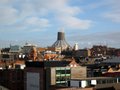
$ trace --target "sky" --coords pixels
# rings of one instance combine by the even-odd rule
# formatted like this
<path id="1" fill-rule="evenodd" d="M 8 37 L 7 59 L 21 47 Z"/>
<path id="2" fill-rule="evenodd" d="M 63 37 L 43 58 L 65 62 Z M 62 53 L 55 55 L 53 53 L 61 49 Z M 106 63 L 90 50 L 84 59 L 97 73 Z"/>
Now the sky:
<path id="1" fill-rule="evenodd" d="M 0 0 L 0 47 L 6 47 L 10 45 L 25 45 L 26 41 L 28 43 L 35 44 L 40 47 L 44 47 L 51 46 L 57 39 L 57 33 L 63 29 L 64 29 L 66 40 L 71 46 L 75 46 L 73 45 L 78 42 L 79 48 L 89 48 L 93 46 L 94 45 L 106 45 L 110 47 L 120 48 L 120 0 Z"/>

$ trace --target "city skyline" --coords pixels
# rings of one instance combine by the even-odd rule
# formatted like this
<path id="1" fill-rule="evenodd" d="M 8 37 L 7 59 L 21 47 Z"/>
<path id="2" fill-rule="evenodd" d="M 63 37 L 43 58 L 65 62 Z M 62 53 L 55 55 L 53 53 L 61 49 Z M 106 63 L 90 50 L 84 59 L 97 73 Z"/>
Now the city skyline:
<path id="1" fill-rule="evenodd" d="M 76 43 L 78 43 L 80 48 L 90 47 L 95 44 L 108 45 L 108 46 L 120 48 L 120 9 L 119 11 L 120 5 L 120 1 L 116 0 L 99 0 L 101 1 L 95 0 L 94 1 L 88 0 L 37 0 L 19 0 L 21 1 L 15 0 L 0 0 L 0 47 L 9 46 L 7 45 L 13 44 L 17 44 L 24 45 L 26 42 L 31 43 L 37 44 L 39 46 L 50 46 L 56 41 L 57 37 L 57 32 L 61 30 L 61 28 L 64 28 L 65 36 L 66 34 L 66 39 L 69 44 L 73 46 Z"/>

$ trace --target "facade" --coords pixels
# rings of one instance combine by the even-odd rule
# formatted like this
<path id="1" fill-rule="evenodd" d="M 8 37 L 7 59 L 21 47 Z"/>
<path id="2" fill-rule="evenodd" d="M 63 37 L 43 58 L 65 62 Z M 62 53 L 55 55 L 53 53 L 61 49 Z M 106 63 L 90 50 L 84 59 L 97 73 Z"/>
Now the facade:
<path id="1" fill-rule="evenodd" d="M 47 50 L 54 51 L 58 53 L 61 53 L 61 47 L 48 47 Z"/>
<path id="2" fill-rule="evenodd" d="M 38 61 L 34 61 L 36 62 L 30 61 L 32 62 L 28 61 L 27 63 L 26 61 L 25 76 L 25 90 L 55 90 L 57 86 L 58 87 L 67 87 L 68 85 L 68 80 L 70 80 L 72 78 L 85 78 L 87 75 L 86 70 L 87 72 L 86 67 L 83 67 L 76 65 L 76 63 L 71 62 L 70 64 L 70 61 L 40 61 L 42 62 Z M 34 77 L 34 81 L 33 79 Z"/>
<path id="3" fill-rule="evenodd" d="M 62 86 L 67 86 L 67 79 L 68 81 L 71 77 L 71 68 L 69 67 L 54 67 L 56 68 L 51 68 L 50 72 L 51 70 L 51 85 Z"/>
<path id="4" fill-rule="evenodd" d="M 52 60 L 50 59 L 55 60 L 57 60 L 55 59 L 59 56 L 58 55 L 55 51 L 45 51 L 44 53 L 43 51 L 44 60 Z"/>
<path id="5" fill-rule="evenodd" d="M 74 78 L 86 78 L 87 76 L 87 67 L 85 66 L 77 66 L 75 67 L 71 67 L 71 76 L 72 80 Z"/>
<path id="6" fill-rule="evenodd" d="M 23 46 L 22 50 L 19 56 L 21 56 L 18 58 L 25 60 L 31 60 L 35 61 L 37 58 L 37 49 L 35 45 L 30 44 L 26 43 L 25 46 Z"/>
<path id="7" fill-rule="evenodd" d="M 4 69 L 6 70 L 2 69 L 4 70 L 0 70 L 0 85 L 1 85 L 9 89 L 10 90 L 24 90 L 24 71 L 19 69 Z"/>
<path id="8" fill-rule="evenodd" d="M 63 86 L 67 85 L 66 82 L 67 84 L 67 79 L 71 78 L 70 77 L 70 68 L 65 67 L 71 62 L 67 61 L 44 61 L 40 62 L 36 61 L 37 62 L 26 62 L 25 74 L 24 78 L 25 76 L 25 88 L 23 89 L 28 90 L 55 90 L 56 85 L 61 86 L 61 85 Z"/>
<path id="9" fill-rule="evenodd" d="M 17 45 L 13 45 L 15 46 L 10 46 L 10 51 L 8 52 L 15 53 L 19 53 L 21 51 L 21 47 Z"/>
<path id="10" fill-rule="evenodd" d="M 12 46 L 10 46 L 10 51 L 9 51 L 11 59 L 14 61 L 19 59 L 19 55 L 21 51 L 22 50 L 20 46 L 16 45 Z"/>
<path id="11" fill-rule="evenodd" d="M 97 45 L 99 46 L 95 45 L 91 48 L 91 56 L 94 57 L 98 57 L 107 55 L 107 50 L 108 50 L 107 46 Z"/>
<path id="12" fill-rule="evenodd" d="M 107 53 L 107 55 L 112 56 L 118 56 L 119 58 L 120 54 L 120 49 L 112 48 L 108 48 Z"/>
<path id="13" fill-rule="evenodd" d="M 91 56 L 91 52 L 90 49 L 81 49 L 74 52 L 74 57 L 90 57 Z"/>
<path id="14" fill-rule="evenodd" d="M 87 87 L 96 86 L 97 88 L 97 85 L 100 86 L 102 87 L 100 88 L 104 87 L 105 84 L 109 86 L 109 84 L 115 84 L 116 82 L 116 84 L 120 82 L 120 78 L 108 77 L 93 77 L 91 78 L 86 78 L 76 79 L 72 79 L 69 81 L 68 82 L 68 86 L 72 87 L 76 87 L 81 88 L 79 87 L 83 88 Z"/>
<path id="15" fill-rule="evenodd" d="M 59 89 L 59 88 L 55 90 L 97 90 L 96 89 L 92 87 L 84 88 L 80 88 L 70 87 L 72 88 L 68 87 L 70 88 L 61 88 Z"/>
<path id="16" fill-rule="evenodd" d="M 10 51 L 9 53 L 10 49 L 11 48 L 5 48 L 1 49 L 1 59 L 2 61 L 6 61 L 7 59 L 7 61 L 14 60 L 13 55 L 12 57 Z"/>
<path id="17" fill-rule="evenodd" d="M 24 82 L 25 86 L 24 85 L 24 90 L 46 90 L 45 87 L 46 80 L 45 76 L 45 72 L 43 68 L 39 69 L 40 68 L 36 68 L 28 67 L 30 68 L 26 68 L 25 71 L 24 76 L 25 74 L 24 78 Z"/>
<path id="18" fill-rule="evenodd" d="M 18 60 L 19 57 L 18 57 L 21 50 L 21 47 L 17 45 L 13 45 L 15 46 L 10 46 L 10 48 L 5 48 L 1 49 L 1 59 L 0 60 L 7 61 L 5 60 L 9 61 L 13 61 Z"/>

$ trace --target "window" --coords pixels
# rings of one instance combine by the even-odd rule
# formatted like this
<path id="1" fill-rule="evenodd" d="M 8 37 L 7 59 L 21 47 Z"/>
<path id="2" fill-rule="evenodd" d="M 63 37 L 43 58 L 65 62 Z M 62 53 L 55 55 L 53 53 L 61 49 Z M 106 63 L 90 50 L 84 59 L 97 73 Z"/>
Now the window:
<path id="1" fill-rule="evenodd" d="M 70 72 L 70 68 L 63 67 L 65 68 L 62 67 L 60 68 L 56 68 L 56 85 L 61 86 L 61 85 L 64 86 L 68 85 L 67 82 L 70 78 L 71 77 Z"/>

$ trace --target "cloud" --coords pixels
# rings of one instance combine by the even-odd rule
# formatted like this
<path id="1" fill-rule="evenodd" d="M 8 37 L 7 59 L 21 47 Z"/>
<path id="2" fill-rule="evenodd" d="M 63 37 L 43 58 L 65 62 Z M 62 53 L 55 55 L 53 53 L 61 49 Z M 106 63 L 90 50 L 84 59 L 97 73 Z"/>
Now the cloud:
<path id="1" fill-rule="evenodd" d="M 28 25 L 38 27 L 42 27 L 40 28 L 45 27 L 49 27 L 50 25 L 48 20 L 44 18 L 32 17 L 28 18 L 26 18 L 24 22 L 25 25 Z"/>
<path id="2" fill-rule="evenodd" d="M 90 28 L 90 27 L 92 23 L 92 21 L 90 20 L 82 20 L 76 17 L 70 16 L 68 16 L 64 17 L 66 16 L 61 16 L 60 18 L 59 16 L 59 20 L 63 23 L 63 27 L 64 26 L 71 29 L 86 29 Z"/>
<path id="3" fill-rule="evenodd" d="M 79 43 L 81 48 L 87 47 L 91 47 L 93 45 L 107 45 L 112 47 L 116 47 L 119 48 L 120 46 L 120 38 L 119 40 L 120 36 L 120 31 L 116 31 L 112 32 L 100 32 L 83 35 L 78 34 L 80 33 L 76 34 L 73 34 L 75 35 L 69 36 L 69 38 L 71 43 L 77 43 L 75 42 Z"/>
<path id="4" fill-rule="evenodd" d="M 60 0 L 65 2 L 63 3 L 62 1 L 62 5 L 60 4 L 55 4 L 58 6 L 55 6 L 53 10 L 55 10 L 56 14 L 55 12 L 56 16 L 55 17 L 58 23 L 59 22 L 60 25 L 61 23 L 60 27 L 61 26 L 68 29 L 75 29 L 73 30 L 78 29 L 86 29 L 90 28 L 93 23 L 92 22 L 94 21 L 90 20 L 85 20 L 77 17 L 77 15 L 83 12 L 83 10 L 77 6 L 69 6 L 67 1 L 69 0 L 62 0 Z M 55 0 L 54 2 L 56 2 Z"/>
<path id="5" fill-rule="evenodd" d="M 106 0 L 106 3 L 105 1 L 107 8 L 108 6 L 109 10 L 103 14 L 104 17 L 109 19 L 114 22 L 120 23 L 120 1 L 118 0 Z"/>
<path id="6" fill-rule="evenodd" d="M 115 11 L 104 13 L 104 17 L 105 17 L 111 20 L 111 21 L 120 23 L 120 10 L 117 11 L 116 9 Z"/>
<path id="7" fill-rule="evenodd" d="M 120 23 L 120 0 L 97 0 L 99 1 L 95 0 L 97 1 L 91 2 L 83 8 L 86 8 L 84 9 L 90 10 L 94 10 L 95 11 L 97 15 L 101 15 L 102 17 L 102 18 L 110 20 L 110 21 Z"/>
<path id="8" fill-rule="evenodd" d="M 32 26 L 34 27 L 39 26 L 43 28 L 47 28 L 51 24 L 52 26 L 56 24 L 60 24 L 61 25 L 58 25 L 66 28 L 81 29 L 87 29 L 91 26 L 92 22 L 91 20 L 85 20 L 77 17 L 77 15 L 83 12 L 83 10 L 77 6 L 71 6 L 70 4 L 70 0 L 21 0 L 19 1 L 11 0 L 11 3 L 10 0 L 0 0 L 0 19 L 0 25 L 6 25 L 6 26 L 16 29 L 18 28 L 13 28 L 17 26 L 24 27 L 25 27 L 24 24 L 27 24 L 26 27 L 30 27 Z M 68 21 L 72 20 L 71 21 L 71 22 Z M 7 26 L 9 25 L 11 25 L 11 26 Z M 35 31 L 35 28 L 34 29 Z"/>
<path id="9" fill-rule="evenodd" d="M 11 24 L 16 23 L 17 18 L 18 18 L 17 14 L 17 10 L 13 8 L 8 7 L 10 8 L 6 7 L 0 7 L 0 24 L 3 25 L 7 25 Z"/>
<path id="10" fill-rule="evenodd" d="M 4 5 L 3 6 L 7 4 L 8 5 L 14 2 L 12 1 L 14 0 L 0 0 L 0 5 Z"/>

